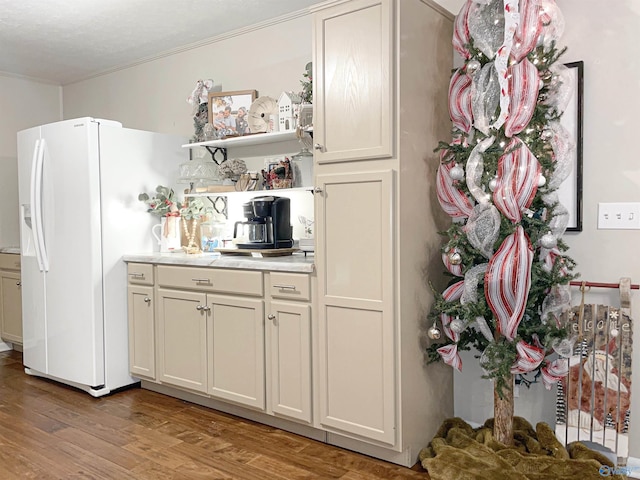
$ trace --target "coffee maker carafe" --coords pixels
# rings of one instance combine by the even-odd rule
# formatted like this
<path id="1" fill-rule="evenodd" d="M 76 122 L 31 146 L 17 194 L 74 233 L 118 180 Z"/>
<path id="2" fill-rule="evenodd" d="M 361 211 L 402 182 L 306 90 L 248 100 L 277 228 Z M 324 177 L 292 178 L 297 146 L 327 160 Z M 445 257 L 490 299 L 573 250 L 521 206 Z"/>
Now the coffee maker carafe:
<path id="1" fill-rule="evenodd" d="M 290 199 L 285 197 L 263 196 L 254 198 L 242 205 L 246 220 L 234 223 L 234 242 L 237 248 L 246 249 L 268 249 L 289 248 L 293 247 L 292 232 L 292 227 L 290 223 Z"/>

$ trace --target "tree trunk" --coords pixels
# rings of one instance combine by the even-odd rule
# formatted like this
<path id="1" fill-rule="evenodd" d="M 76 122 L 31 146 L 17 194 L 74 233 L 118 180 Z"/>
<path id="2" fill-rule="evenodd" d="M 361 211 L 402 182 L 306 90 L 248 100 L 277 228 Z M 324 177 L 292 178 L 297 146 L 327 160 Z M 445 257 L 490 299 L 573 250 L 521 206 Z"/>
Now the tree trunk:
<path id="1" fill-rule="evenodd" d="M 507 381 L 507 385 L 502 390 L 502 399 L 498 393 L 497 382 L 494 383 L 494 427 L 493 431 L 495 440 L 508 446 L 513 445 L 513 417 L 514 415 L 513 376 L 511 376 L 510 381 Z"/>

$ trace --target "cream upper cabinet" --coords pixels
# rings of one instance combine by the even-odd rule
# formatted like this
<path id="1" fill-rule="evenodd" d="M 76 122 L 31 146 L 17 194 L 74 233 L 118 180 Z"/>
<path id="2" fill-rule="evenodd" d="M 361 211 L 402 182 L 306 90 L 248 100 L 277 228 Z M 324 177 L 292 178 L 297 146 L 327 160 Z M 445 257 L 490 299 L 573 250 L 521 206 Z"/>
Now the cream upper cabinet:
<path id="1" fill-rule="evenodd" d="M 318 196 L 316 221 L 318 249 L 316 253 L 318 271 L 319 297 L 319 310 L 317 314 L 319 329 L 320 421 L 323 426 L 337 429 L 391 445 L 395 443 L 395 377 L 393 297 L 394 262 L 393 241 L 393 171 L 383 171 L 317 176 L 317 183 L 323 191 Z"/>
<path id="2" fill-rule="evenodd" d="M 317 163 L 340 162 L 392 156 L 394 132 L 393 119 L 393 82 L 394 76 L 392 43 L 393 21 L 393 2 L 389 0 L 356 0 L 319 11 L 314 18 L 314 155 Z"/>
<path id="3" fill-rule="evenodd" d="M 265 410 L 264 305 L 263 299 L 257 299 L 226 295 L 207 295 L 208 334 L 207 335 L 209 362 L 209 386 L 208 393 L 213 397 L 234 402 L 261 410 Z"/>
<path id="4" fill-rule="evenodd" d="M 22 312 L 21 277 L 20 273 L 21 263 L 20 255 L 14 254 L 0 254 L 0 338 L 5 341 L 17 344 L 22 344 L 23 339 L 22 330 Z"/>
<path id="5" fill-rule="evenodd" d="M 397 463 L 412 465 L 419 450 L 429 443 L 443 419 L 452 416 L 452 374 L 440 365 L 426 366 L 424 353 L 425 317 L 434 299 L 428 281 L 443 282 L 440 247 L 442 242 L 438 232 L 447 228 L 445 215 L 439 215 L 434 181 L 439 158 L 433 151 L 440 139 L 449 138 L 451 126 L 448 114 L 448 86 L 452 63 L 451 48 L 453 18 L 432 0 L 335 0 L 314 8 L 314 136 L 319 148 L 314 149 L 316 263 L 318 283 L 317 336 L 319 422 L 330 443 L 370 454 Z"/>

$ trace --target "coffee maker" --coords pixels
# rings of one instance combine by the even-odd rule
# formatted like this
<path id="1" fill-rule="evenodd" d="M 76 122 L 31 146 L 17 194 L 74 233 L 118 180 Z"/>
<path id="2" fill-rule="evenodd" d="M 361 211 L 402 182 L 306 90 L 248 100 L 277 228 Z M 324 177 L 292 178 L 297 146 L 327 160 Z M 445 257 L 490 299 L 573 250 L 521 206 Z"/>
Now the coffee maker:
<path id="1" fill-rule="evenodd" d="M 243 205 L 243 209 L 246 220 L 236 222 L 234 226 L 234 243 L 238 249 L 270 249 L 289 248 L 293 247 L 292 228 L 290 221 L 290 199 L 285 197 L 267 196 L 261 196 L 252 199 Z"/>

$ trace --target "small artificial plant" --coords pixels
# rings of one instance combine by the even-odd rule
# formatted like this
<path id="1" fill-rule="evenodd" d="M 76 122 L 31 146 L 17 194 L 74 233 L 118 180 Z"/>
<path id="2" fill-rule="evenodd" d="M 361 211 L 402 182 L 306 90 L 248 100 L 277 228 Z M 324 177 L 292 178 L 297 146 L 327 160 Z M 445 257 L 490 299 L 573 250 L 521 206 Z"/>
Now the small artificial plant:
<path id="1" fill-rule="evenodd" d="M 182 208 L 182 205 L 174 199 L 174 192 L 171 188 L 160 185 L 156 187 L 153 197 L 143 192 L 138 195 L 138 200 L 144 202 L 148 207 L 147 212 L 148 212 L 159 217 L 174 216 L 180 216 L 179 210 Z"/>
<path id="2" fill-rule="evenodd" d="M 193 198 L 188 201 L 190 202 L 184 204 L 181 208 L 179 212 L 181 217 L 185 220 L 192 220 L 201 221 L 203 218 L 212 213 L 212 207 L 206 207 L 202 199 L 198 198 Z"/>
<path id="3" fill-rule="evenodd" d="M 303 89 L 300 95 L 303 103 L 312 103 L 313 98 L 312 85 L 313 87 L 312 74 L 312 62 L 308 62 L 305 67 L 305 71 L 303 74 L 303 78 L 300 82 Z"/>
<path id="4" fill-rule="evenodd" d="M 196 234 L 198 223 L 201 223 L 213 211 L 211 207 L 206 207 L 201 198 L 191 198 L 180 210 L 180 214 L 183 219 L 182 223 L 187 242 L 185 249 L 186 253 L 199 253 L 200 249 L 196 243 Z M 189 232 L 188 221 L 191 221 L 191 232 Z"/>

